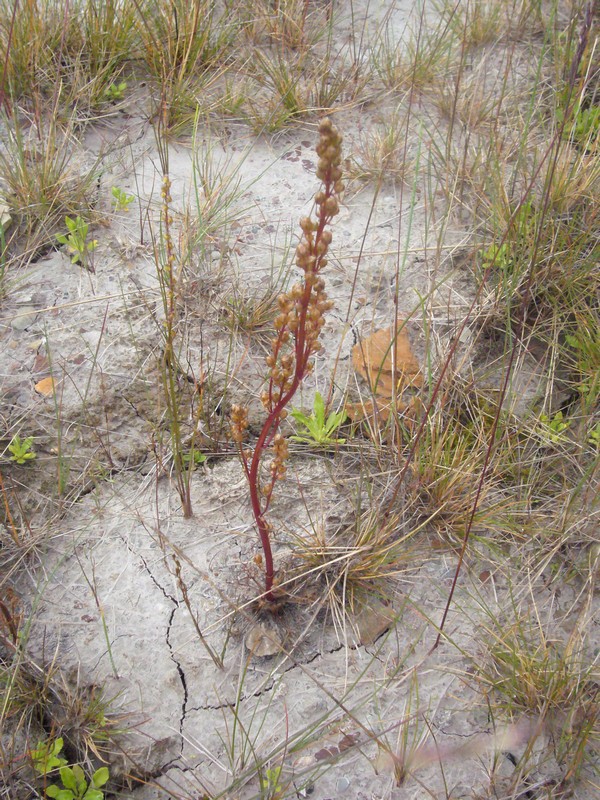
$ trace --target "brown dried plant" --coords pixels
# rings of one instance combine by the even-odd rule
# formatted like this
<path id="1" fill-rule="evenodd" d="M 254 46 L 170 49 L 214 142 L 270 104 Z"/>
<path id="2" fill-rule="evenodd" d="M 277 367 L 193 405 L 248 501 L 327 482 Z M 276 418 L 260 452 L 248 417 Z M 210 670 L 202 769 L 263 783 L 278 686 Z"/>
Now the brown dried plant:
<path id="1" fill-rule="evenodd" d="M 313 368 L 312 356 L 321 348 L 319 337 L 324 324 L 324 314 L 334 305 L 328 300 L 321 273 L 327 264 L 327 253 L 333 237 L 327 226 L 339 212 L 338 198 L 343 189 L 341 163 L 341 135 L 327 117 L 319 125 L 320 138 L 316 149 L 319 159 L 316 174 L 323 184 L 315 196 L 316 220 L 306 216 L 300 220 L 302 236 L 296 250 L 296 264 L 303 272 L 301 279 L 288 292 L 278 295 L 279 313 L 274 322 L 276 333 L 266 362 L 269 369 L 267 385 L 260 398 L 268 415 L 254 447 L 249 449 L 244 443 L 248 426 L 248 413 L 246 407 L 235 405 L 231 411 L 231 434 L 239 449 L 243 467 L 248 481 L 252 509 L 264 554 L 265 572 L 265 600 L 271 602 L 280 599 L 281 593 L 276 588 L 271 542 L 272 526 L 267 518 L 276 482 L 285 476 L 288 456 L 288 443 L 280 431 L 280 425 L 287 415 L 287 408 L 304 378 Z M 267 450 L 273 455 L 267 476 L 260 467 Z"/>

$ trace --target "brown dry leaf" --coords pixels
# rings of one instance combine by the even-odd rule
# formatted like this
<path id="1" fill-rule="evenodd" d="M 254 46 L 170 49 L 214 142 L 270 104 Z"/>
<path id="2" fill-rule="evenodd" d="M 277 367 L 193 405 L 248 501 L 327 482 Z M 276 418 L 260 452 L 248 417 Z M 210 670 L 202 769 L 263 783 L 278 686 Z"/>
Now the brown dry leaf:
<path id="1" fill-rule="evenodd" d="M 35 357 L 32 369 L 33 373 L 41 373 L 49 371 L 49 363 L 48 359 L 45 355 L 41 354 L 37 354 Z"/>
<path id="2" fill-rule="evenodd" d="M 377 419 L 384 423 L 388 420 L 392 407 L 392 403 L 391 398 L 383 398 L 377 397 L 376 409 L 372 400 L 368 400 L 363 402 L 354 404 L 348 403 L 344 407 L 347 414 L 351 421 L 359 421 L 375 417 L 375 410 L 377 413 Z M 419 417 L 422 412 L 422 405 L 416 396 L 411 396 L 406 402 L 398 398 L 396 400 L 396 411 L 403 415 L 406 423 L 411 427 Z"/>
<path id="3" fill-rule="evenodd" d="M 397 617 L 392 607 L 381 602 L 374 601 L 370 606 L 363 607 L 356 615 L 353 622 L 361 645 L 369 645 L 376 641 L 376 639 L 392 626 Z"/>
<path id="4" fill-rule="evenodd" d="M 282 646 L 281 638 L 276 630 L 270 629 L 261 624 L 255 624 L 250 630 L 245 638 L 245 646 L 255 657 L 265 657 L 274 655 L 282 651 Z"/>
<path id="5" fill-rule="evenodd" d="M 368 383 L 377 396 L 391 399 L 393 392 L 394 365 L 398 393 L 408 386 L 420 388 L 424 382 L 419 364 L 412 351 L 406 328 L 400 329 L 393 345 L 394 328 L 390 328 L 378 330 L 369 337 L 356 344 L 352 351 L 352 361 L 354 368 Z"/>
<path id="6" fill-rule="evenodd" d="M 418 362 L 413 353 L 406 328 L 400 329 L 394 343 L 394 328 L 390 327 L 377 331 L 354 346 L 352 352 L 352 361 L 355 371 L 367 381 L 376 399 L 356 404 L 347 404 L 346 410 L 350 419 L 355 421 L 374 416 L 375 410 L 383 422 L 388 420 L 391 409 L 391 401 L 394 394 L 394 378 L 396 381 L 396 408 L 401 414 L 408 410 L 413 400 L 411 397 L 407 402 L 401 399 L 402 394 L 406 388 L 419 389 L 423 384 L 423 376 Z M 403 321 L 399 320 L 401 326 Z"/>
<path id="7" fill-rule="evenodd" d="M 40 380 L 40 381 L 35 384 L 34 388 L 37 393 L 46 396 L 51 396 L 54 392 L 55 386 L 55 382 L 53 377 L 49 376 Z"/>
<path id="8" fill-rule="evenodd" d="M 341 753 L 355 746 L 360 738 L 358 734 L 344 734 L 338 744 L 339 752 Z"/>

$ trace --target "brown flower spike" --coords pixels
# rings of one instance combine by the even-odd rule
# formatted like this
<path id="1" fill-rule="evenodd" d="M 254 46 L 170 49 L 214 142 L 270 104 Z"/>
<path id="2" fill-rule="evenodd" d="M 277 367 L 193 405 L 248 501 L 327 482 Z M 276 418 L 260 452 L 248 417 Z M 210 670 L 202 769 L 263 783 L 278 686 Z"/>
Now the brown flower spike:
<path id="1" fill-rule="evenodd" d="M 260 399 L 268 414 L 253 450 L 245 449 L 243 443 L 247 427 L 247 410 L 235 405 L 231 412 L 231 434 L 238 447 L 248 481 L 252 508 L 264 553 L 265 571 L 265 600 L 274 600 L 274 570 L 270 538 L 271 527 L 266 518 L 276 482 L 285 475 L 288 452 L 287 442 L 279 431 L 280 422 L 287 416 L 286 407 L 291 401 L 304 377 L 313 369 L 312 355 L 320 349 L 319 336 L 324 324 L 324 315 L 333 305 L 327 298 L 321 272 L 327 264 L 327 253 L 333 237 L 327 226 L 339 212 L 339 196 L 343 190 L 341 165 L 342 159 L 341 149 L 342 137 L 329 119 L 323 119 L 319 125 L 320 138 L 316 149 L 319 157 L 316 175 L 323 184 L 315 197 L 316 219 L 305 217 L 300 220 L 302 236 L 296 250 L 296 264 L 302 272 L 300 279 L 289 291 L 278 297 L 279 313 L 274 322 L 276 333 L 266 362 L 269 369 L 268 383 Z M 263 482 L 260 467 L 266 449 L 272 452 L 269 475 Z"/>

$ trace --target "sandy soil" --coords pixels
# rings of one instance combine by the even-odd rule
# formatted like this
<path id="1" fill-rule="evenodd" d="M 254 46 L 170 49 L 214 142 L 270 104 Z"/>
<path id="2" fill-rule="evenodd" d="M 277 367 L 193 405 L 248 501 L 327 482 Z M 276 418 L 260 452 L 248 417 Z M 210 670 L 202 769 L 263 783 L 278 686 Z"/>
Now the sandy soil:
<path id="1" fill-rule="evenodd" d="M 457 562 L 453 548 L 432 549 L 429 539 L 407 556 L 405 573 L 389 579 L 361 613 L 333 614 L 322 581 L 278 617 L 257 617 L 250 602 L 260 590 L 260 573 L 253 559 L 258 549 L 242 468 L 232 448 L 224 444 L 196 469 L 192 483 L 193 518 L 183 519 L 167 456 L 157 463 L 161 427 L 160 328 L 163 315 L 152 243 L 158 229 L 161 179 L 154 133 L 140 88 L 137 102 L 116 118 L 93 125 L 84 136 L 82 163 L 102 154 L 92 271 L 83 270 L 62 251 L 48 252 L 21 274 L 1 307 L 0 368 L 5 423 L 35 437 L 36 462 L 26 467 L 6 466 L 6 480 L 20 491 L 38 556 L 20 574 L 17 586 L 31 605 L 30 654 L 43 664 L 57 663 L 75 684 L 100 686 L 135 726 L 110 764 L 112 776 L 133 775 L 121 798 L 200 798 L 227 789 L 227 797 L 261 796 L 255 762 L 282 767 L 279 781 L 287 794 L 315 798 L 471 798 L 503 795 L 536 720 L 508 729 L 506 743 L 491 742 L 495 724 L 473 669 L 482 653 L 482 630 L 512 608 L 535 601 L 549 620 L 578 609 L 576 588 L 547 586 L 547 574 L 535 573 L 516 599 L 497 556 L 487 559 L 483 543 L 464 569 L 446 628 L 448 639 L 431 652 Z M 250 402 L 253 425 L 261 420 L 257 394 L 265 367 L 261 342 L 229 332 L 223 323 L 236 281 L 245 292 L 259 291 L 289 257 L 300 216 L 309 212 L 316 191 L 313 120 L 271 137 L 252 137 L 242 125 L 199 131 L 199 140 L 171 142 L 169 152 L 175 224 L 183 230 L 187 210 L 193 206 L 192 164 L 194 146 L 231 170 L 237 164 L 235 215 L 228 237 L 216 235 L 210 247 L 186 266 L 182 295 L 181 358 L 193 380 L 210 370 L 216 394 L 228 383 L 227 403 Z M 351 353 L 357 340 L 391 324 L 396 296 L 400 316 L 412 316 L 409 333 L 416 358 L 435 373 L 474 295 L 469 271 L 458 268 L 464 232 L 458 222 L 442 234 L 442 259 L 431 223 L 437 216 L 425 194 L 404 185 L 385 185 L 375 199 L 373 187 L 354 184 L 335 223 L 327 289 L 336 306 L 329 317 L 313 376 L 305 382 L 294 404 L 310 409 L 315 388 L 339 402 L 347 391 L 356 392 Z M 278 488 L 273 514 L 278 565 L 291 565 L 298 537 L 352 523 L 352 498 L 368 488 L 355 467 L 352 446 L 321 454 L 300 445 L 293 448 L 287 481 Z M 537 734 L 526 797 L 543 797 L 537 787 L 561 778 L 550 729 Z M 544 388 L 544 367 L 533 358 L 523 365 L 513 395 L 522 405 Z M 338 114 L 350 152 L 379 111 L 368 107 Z M 493 351 L 472 349 L 467 328 L 464 349 L 492 389 L 498 380 Z M 275 653 L 261 658 L 248 650 L 248 635 L 259 624 Z M 110 189 L 116 185 L 137 197 L 127 213 L 110 210 Z M 189 607 L 210 647 L 224 658 L 220 670 L 200 640 Z M 372 738 L 378 733 L 397 754 L 397 767 Z M 402 29 L 410 3 L 396 4 L 398 28 Z M 55 391 L 40 391 L 40 380 L 53 376 Z M 276 787 L 263 787 L 262 796 L 277 796 Z M 216 427 L 227 409 L 214 408 Z M 55 492 L 60 474 L 63 498 Z"/>

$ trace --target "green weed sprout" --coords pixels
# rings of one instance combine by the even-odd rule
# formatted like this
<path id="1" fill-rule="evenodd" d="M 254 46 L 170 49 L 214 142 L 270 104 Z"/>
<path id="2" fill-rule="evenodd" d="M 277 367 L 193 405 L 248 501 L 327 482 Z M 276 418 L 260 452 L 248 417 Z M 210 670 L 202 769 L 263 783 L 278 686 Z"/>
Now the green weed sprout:
<path id="1" fill-rule="evenodd" d="M 508 244 L 504 243 L 500 245 L 493 243 L 488 247 L 480 252 L 483 267 L 486 271 L 493 265 L 503 272 L 508 273 L 512 272 L 514 265 L 514 259 L 510 254 L 510 250 Z"/>
<path id="2" fill-rule="evenodd" d="M 542 412 L 539 419 L 540 423 L 540 433 L 543 438 L 554 444 L 564 440 L 564 433 L 569 427 L 571 423 L 570 420 L 564 420 L 562 411 L 558 411 L 552 418 Z"/>
<path id="3" fill-rule="evenodd" d="M 309 417 L 297 409 L 292 409 L 290 413 L 296 422 L 303 426 L 305 430 L 300 432 L 301 434 L 290 437 L 292 441 L 319 445 L 342 444 L 346 441 L 342 438 L 334 438 L 333 436 L 347 417 L 345 410 L 330 413 L 326 419 L 325 412 L 325 404 L 321 394 L 317 391 L 314 398 L 313 411 Z"/>
<path id="4" fill-rule="evenodd" d="M 334 305 L 328 300 L 321 272 L 327 266 L 327 254 L 333 237 L 328 226 L 339 211 L 338 198 L 344 187 L 342 180 L 342 137 L 328 118 L 319 123 L 318 162 L 316 174 L 322 185 L 315 197 L 316 219 L 305 217 L 300 220 L 302 236 L 296 250 L 296 265 L 301 271 L 300 280 L 289 290 L 277 298 L 279 313 L 274 321 L 275 333 L 266 362 L 269 372 L 266 387 L 261 394 L 261 401 L 268 414 L 253 448 L 244 443 L 249 425 L 247 407 L 232 405 L 230 424 L 231 437 L 237 446 L 248 483 L 252 510 L 264 555 L 265 584 L 264 603 L 275 603 L 281 599 L 281 592 L 274 590 L 275 575 L 271 544 L 272 526 L 267 517 L 276 483 L 285 476 L 288 456 L 288 442 L 280 432 L 280 425 L 287 415 L 287 409 L 302 381 L 313 369 L 312 357 L 322 348 L 318 338 L 325 323 L 325 313 Z M 260 469 L 266 450 L 272 451 L 269 472 Z"/>
<path id="5" fill-rule="evenodd" d="M 264 778 L 260 774 L 261 793 L 264 798 L 269 799 L 280 797 L 283 790 L 281 784 L 279 783 L 281 775 L 282 768 L 280 765 L 276 767 L 266 769 Z"/>
<path id="6" fill-rule="evenodd" d="M 118 187 L 112 187 L 111 192 L 113 199 L 113 204 L 115 211 L 128 211 L 131 203 L 135 200 L 135 196 L 127 194 L 125 191 Z"/>
<path id="7" fill-rule="evenodd" d="M 58 737 L 55 741 L 39 742 L 35 750 L 30 751 L 30 756 L 32 760 L 34 769 L 41 775 L 45 775 L 50 772 L 67 764 L 67 760 L 59 756 L 63 746 L 63 739 Z"/>
<path id="8" fill-rule="evenodd" d="M 71 261 L 72 264 L 80 263 L 85 266 L 88 253 L 94 250 L 97 245 L 97 240 L 88 241 L 89 224 L 87 223 L 79 216 L 74 219 L 66 215 L 65 222 L 68 232 L 65 234 L 56 234 L 56 238 L 60 244 L 65 245 L 69 254 L 72 256 Z"/>
<path id="9" fill-rule="evenodd" d="M 563 136 L 567 139 L 573 138 L 579 146 L 586 146 L 593 145 L 600 133 L 600 107 L 592 104 L 588 107 L 584 107 L 581 102 L 578 102 L 572 112 L 570 124 L 566 124 Z M 565 122 L 565 110 L 558 107 L 556 116 L 559 124 Z"/>
<path id="10" fill-rule="evenodd" d="M 127 87 L 127 81 L 119 81 L 121 82 L 109 84 L 104 90 L 104 97 L 111 102 L 115 101 L 119 101 L 123 99 L 125 91 Z"/>
<path id="11" fill-rule="evenodd" d="M 11 453 L 10 460 L 19 465 L 25 464 L 35 459 L 37 454 L 32 449 L 34 438 L 32 435 L 22 440 L 16 433 L 12 438 L 8 446 L 8 451 Z"/>
<path id="12" fill-rule="evenodd" d="M 60 778 L 64 788 L 61 788 L 54 783 L 46 788 L 46 795 L 57 800 L 104 800 L 104 793 L 101 789 L 109 779 L 109 771 L 107 767 L 102 767 L 95 771 L 89 783 L 86 779 L 83 769 L 77 764 L 72 767 L 62 766 L 59 771 Z"/>
<path id="13" fill-rule="evenodd" d="M 182 458 L 183 462 L 187 465 L 191 465 L 193 470 L 194 466 L 200 465 L 206 462 L 207 456 L 197 449 L 192 452 L 183 454 Z"/>

